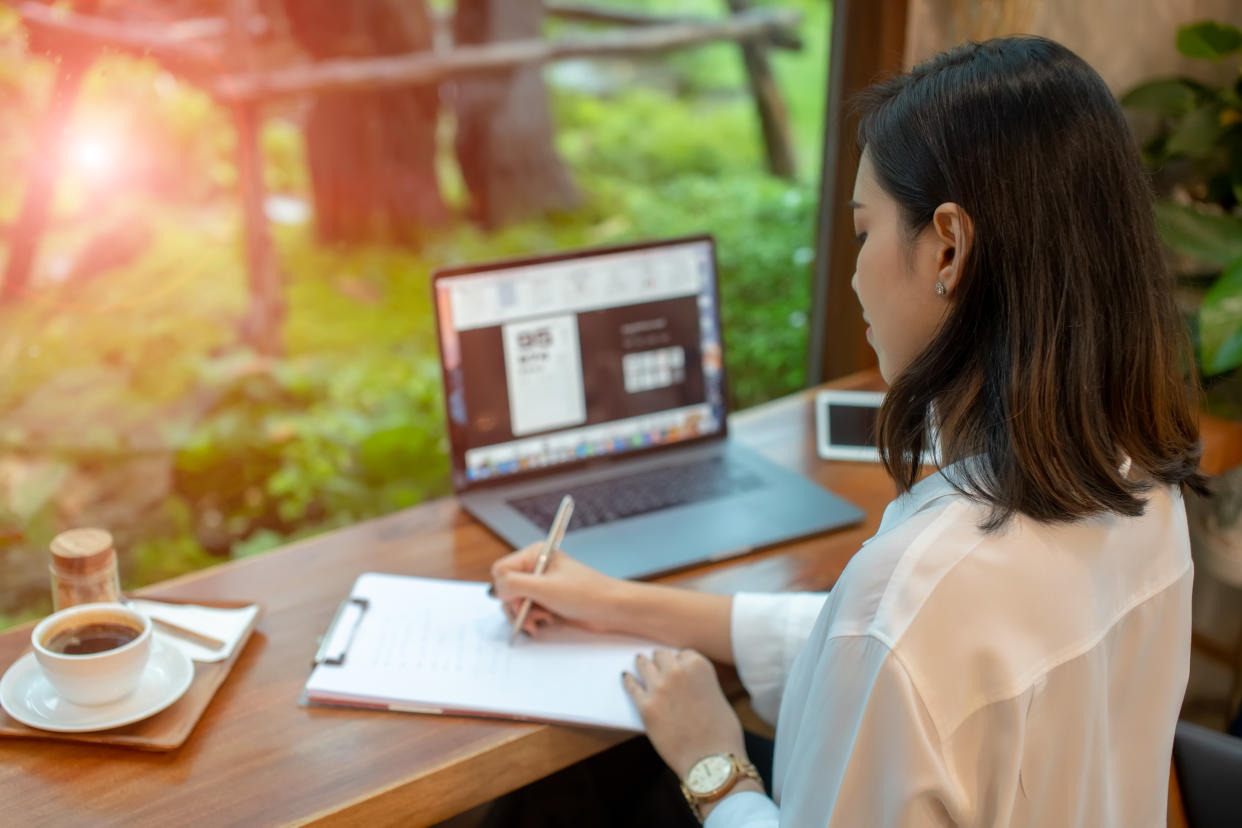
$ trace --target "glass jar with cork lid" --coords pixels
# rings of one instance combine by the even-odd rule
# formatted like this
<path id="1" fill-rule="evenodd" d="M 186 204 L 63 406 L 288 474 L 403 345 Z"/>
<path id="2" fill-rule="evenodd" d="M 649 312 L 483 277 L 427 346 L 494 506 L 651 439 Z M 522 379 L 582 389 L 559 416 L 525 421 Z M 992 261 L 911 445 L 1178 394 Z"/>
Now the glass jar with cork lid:
<path id="1" fill-rule="evenodd" d="M 51 553 L 49 566 L 53 597 L 54 611 L 84 603 L 107 602 L 120 602 L 121 596 L 115 550 L 111 533 L 101 529 L 83 528 L 62 532 L 53 539 L 50 546 Z"/>

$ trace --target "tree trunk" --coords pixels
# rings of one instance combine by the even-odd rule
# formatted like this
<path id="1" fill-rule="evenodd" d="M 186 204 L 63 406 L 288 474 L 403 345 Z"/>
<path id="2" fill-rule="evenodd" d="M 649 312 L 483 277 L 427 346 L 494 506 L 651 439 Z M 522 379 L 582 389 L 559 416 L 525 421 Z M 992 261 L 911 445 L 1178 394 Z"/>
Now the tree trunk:
<path id="1" fill-rule="evenodd" d="M 549 212 L 572 209 L 579 203 L 579 194 L 555 148 L 555 135 L 540 66 L 470 75 L 455 84 L 456 154 L 472 200 L 471 215 L 486 228 Z M 540 37 L 541 0 L 459 0 L 453 24 L 454 42 L 461 45 Z"/>
<path id="2" fill-rule="evenodd" d="M 76 101 L 84 73 L 93 60 L 93 53 L 85 51 L 62 56 L 57 65 L 51 98 L 37 128 L 36 152 L 30 166 L 22 206 L 12 230 L 10 251 L 0 288 L 0 304 L 14 303 L 26 296 L 40 238 L 45 230 L 53 201 L 63 153 L 63 134 Z"/>
<path id="3" fill-rule="evenodd" d="M 438 89 L 434 84 L 407 88 L 318 95 L 305 127 L 318 233 L 323 240 L 332 242 L 391 241 L 419 243 L 425 229 L 443 224 L 448 214 L 439 192 L 435 166 Z M 434 24 L 423 0 L 285 0 L 284 5 L 295 40 L 317 60 L 406 54 L 432 48 Z"/>
<path id="4" fill-rule="evenodd" d="M 790 120 L 767 56 L 766 46 L 756 42 L 742 42 L 741 50 L 764 141 L 769 170 L 772 174 L 792 181 L 796 179 L 796 161 Z M 728 7 L 733 14 L 745 13 L 751 6 L 751 0 L 727 0 Z"/>

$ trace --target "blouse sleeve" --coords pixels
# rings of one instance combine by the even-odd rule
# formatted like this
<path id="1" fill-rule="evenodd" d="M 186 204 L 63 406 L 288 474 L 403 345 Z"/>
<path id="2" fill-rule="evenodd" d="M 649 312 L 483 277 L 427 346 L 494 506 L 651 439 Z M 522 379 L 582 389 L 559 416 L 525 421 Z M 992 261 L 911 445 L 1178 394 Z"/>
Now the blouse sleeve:
<path id="1" fill-rule="evenodd" d="M 875 826 L 879 828 L 949 825 L 960 807 L 953 794 L 956 789 L 934 727 L 914 685 L 900 663 L 880 640 L 864 635 L 829 639 L 825 644 L 806 689 L 808 707 L 795 734 L 781 734 L 792 743 L 785 759 L 779 810 L 771 800 L 749 791 L 726 797 L 710 814 L 705 828 L 772 828 L 780 826 Z"/>
<path id="2" fill-rule="evenodd" d="M 826 641 L 807 690 L 807 709 L 792 748 L 784 779 L 782 823 L 793 825 L 814 823 L 835 826 L 928 826 L 952 824 L 949 814 L 957 812 L 956 789 L 939 736 L 923 701 L 904 666 L 885 643 L 869 635 L 835 637 Z"/>
<path id="3" fill-rule="evenodd" d="M 734 659 L 738 674 L 750 697 L 752 706 L 756 713 L 770 724 L 775 724 L 786 679 L 797 653 L 808 638 L 828 593 L 781 593 L 775 594 L 739 593 L 734 596 L 731 614 L 731 636 Z"/>

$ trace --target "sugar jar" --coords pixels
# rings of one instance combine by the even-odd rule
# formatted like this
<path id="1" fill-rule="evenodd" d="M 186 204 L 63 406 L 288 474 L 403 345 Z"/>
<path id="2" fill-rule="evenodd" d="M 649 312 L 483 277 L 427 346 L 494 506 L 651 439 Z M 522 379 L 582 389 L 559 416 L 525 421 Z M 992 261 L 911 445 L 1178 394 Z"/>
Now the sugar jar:
<path id="1" fill-rule="evenodd" d="M 62 532 L 53 539 L 50 545 L 51 556 L 49 566 L 55 611 L 79 604 L 98 602 L 120 602 L 121 596 L 115 550 L 111 534 L 103 529 L 83 528 Z"/>

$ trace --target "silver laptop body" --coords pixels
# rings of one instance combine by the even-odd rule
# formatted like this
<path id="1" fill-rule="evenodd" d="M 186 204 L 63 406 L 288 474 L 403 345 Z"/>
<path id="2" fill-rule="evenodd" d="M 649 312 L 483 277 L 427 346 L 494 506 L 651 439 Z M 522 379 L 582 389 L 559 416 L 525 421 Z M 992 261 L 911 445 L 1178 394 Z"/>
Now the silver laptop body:
<path id="1" fill-rule="evenodd" d="M 445 397 L 454 490 L 471 513 L 515 548 L 544 539 L 562 494 L 575 495 L 576 511 L 562 545 L 569 554 L 612 576 L 638 578 L 723 558 L 862 521 L 861 510 L 728 438 L 725 377 L 714 247 L 709 235 L 443 269 L 433 275 L 433 291 Z"/>

